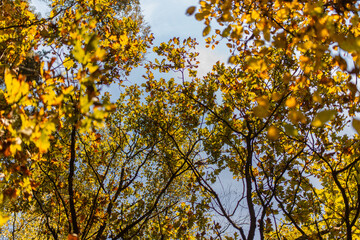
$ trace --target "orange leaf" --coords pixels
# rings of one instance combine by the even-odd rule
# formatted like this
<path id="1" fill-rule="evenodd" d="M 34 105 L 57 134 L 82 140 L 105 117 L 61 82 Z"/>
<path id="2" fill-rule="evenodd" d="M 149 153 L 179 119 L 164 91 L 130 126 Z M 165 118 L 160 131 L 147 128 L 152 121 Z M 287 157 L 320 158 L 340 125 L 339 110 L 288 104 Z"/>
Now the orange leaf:
<path id="1" fill-rule="evenodd" d="M 68 234 L 68 238 L 66 239 L 71 240 L 78 240 L 78 235 L 74 233 L 70 234 Z"/>

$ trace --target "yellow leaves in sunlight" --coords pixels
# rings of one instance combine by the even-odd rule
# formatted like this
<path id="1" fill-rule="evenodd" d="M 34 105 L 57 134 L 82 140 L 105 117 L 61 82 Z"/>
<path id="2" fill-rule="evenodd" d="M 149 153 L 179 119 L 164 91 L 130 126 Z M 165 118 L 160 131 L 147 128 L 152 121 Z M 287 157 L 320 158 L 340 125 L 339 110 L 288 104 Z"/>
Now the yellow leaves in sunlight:
<path id="1" fill-rule="evenodd" d="M 279 137 L 279 129 L 276 127 L 272 125 L 272 127 L 271 125 L 268 129 L 267 136 L 270 140 L 277 140 Z"/>
<path id="2" fill-rule="evenodd" d="M 290 112 L 289 110 L 288 117 L 293 124 L 296 124 L 300 122 L 302 123 L 306 123 L 307 120 L 305 116 L 302 112 L 295 110 L 291 110 Z"/>
<path id="3" fill-rule="evenodd" d="M 0 226 L 4 225 L 9 219 L 11 217 L 7 216 L 0 215 Z"/>
<path id="4" fill-rule="evenodd" d="M 5 83 L 7 91 L 6 95 L 6 99 L 9 104 L 17 103 L 22 97 L 28 94 L 29 90 L 29 86 L 25 81 L 25 77 L 20 75 L 18 78 L 14 78 L 11 73 L 9 69 L 5 70 Z"/>
<path id="5" fill-rule="evenodd" d="M 74 57 L 78 62 L 82 63 L 85 61 L 83 60 L 85 57 L 85 51 L 82 47 L 82 45 L 81 41 L 77 41 L 72 52 L 72 53 Z"/>
<path id="6" fill-rule="evenodd" d="M 318 103 L 322 103 L 322 99 L 319 93 L 317 92 L 315 92 L 312 96 L 313 101 Z"/>
<path id="7" fill-rule="evenodd" d="M 274 101 L 278 101 L 282 98 L 282 94 L 281 94 L 278 92 L 273 92 L 271 96 L 271 99 Z"/>
<path id="8" fill-rule="evenodd" d="M 231 37 L 234 39 L 240 39 L 242 35 L 243 31 L 243 26 L 239 25 L 233 25 L 232 28 Z"/>
<path id="9" fill-rule="evenodd" d="M 257 97 L 256 100 L 259 106 L 265 107 L 268 108 L 269 104 L 269 100 L 267 96 L 260 96 L 262 97 Z"/>
<path id="10" fill-rule="evenodd" d="M 269 100 L 267 96 L 260 96 L 262 97 L 257 97 L 256 100 L 258 104 L 258 106 L 256 106 L 253 108 L 253 112 L 256 117 L 260 118 L 264 118 L 268 116 L 269 114 Z"/>
<path id="11" fill-rule="evenodd" d="M 287 107 L 291 108 L 295 108 L 297 104 L 296 98 L 294 97 L 289 97 L 291 98 L 287 99 L 285 103 Z"/>
<path id="12" fill-rule="evenodd" d="M 276 16 L 281 19 L 287 19 L 290 11 L 289 10 L 288 8 L 282 8 L 278 11 L 277 12 Z"/>
<path id="13" fill-rule="evenodd" d="M 66 69 L 68 70 L 74 66 L 75 64 L 73 60 L 69 58 L 67 58 L 65 59 L 63 64 Z"/>
<path id="14" fill-rule="evenodd" d="M 124 34 L 119 37 L 119 41 L 123 47 L 124 46 L 127 45 L 129 43 L 129 39 L 127 35 L 125 34 Z"/>
<path id="15" fill-rule="evenodd" d="M 34 140 L 35 145 L 38 147 L 40 152 L 42 153 L 46 152 L 49 148 L 50 147 L 50 143 L 49 138 L 50 134 L 56 130 L 56 127 L 54 123 L 48 120 L 45 122 L 41 123 L 35 127 L 35 132 L 32 137 Z"/>
<path id="16" fill-rule="evenodd" d="M 299 58 L 299 59 L 302 64 L 306 64 L 309 63 L 310 59 L 309 57 L 301 55 Z"/>
<path id="17" fill-rule="evenodd" d="M 317 113 L 314 120 L 312 121 L 311 125 L 315 127 L 320 127 L 324 125 L 327 122 L 332 119 L 333 119 L 334 115 L 336 114 L 336 110 L 324 110 L 322 111 Z"/>
<path id="18" fill-rule="evenodd" d="M 228 59 L 228 63 L 231 64 L 235 64 L 236 58 L 236 56 L 232 56 Z"/>
<path id="19" fill-rule="evenodd" d="M 74 48 L 72 51 L 72 53 L 75 59 L 76 60 L 80 63 L 85 65 L 86 63 L 91 62 L 92 62 L 103 59 L 106 53 L 105 50 L 98 46 L 99 40 L 98 41 L 98 36 L 95 34 L 88 34 L 84 32 L 80 32 L 74 35 L 76 35 L 82 36 L 80 38 L 75 41 Z M 120 42 L 121 42 L 125 45 L 126 45 L 128 41 L 127 36 L 121 36 L 120 38 Z M 81 39 L 85 39 L 85 47 L 83 47 L 83 43 Z"/>
<path id="20" fill-rule="evenodd" d="M 51 106 L 56 106 L 61 104 L 63 100 L 63 96 L 62 94 L 58 95 L 51 87 L 48 87 L 44 90 L 47 90 L 47 94 L 42 95 L 41 97 L 42 101 L 43 99 L 44 105 L 45 103 L 50 111 Z"/>
<path id="21" fill-rule="evenodd" d="M 261 72 L 267 70 L 267 66 L 264 60 L 264 59 L 259 58 L 247 57 L 246 60 L 247 65 L 248 63 L 248 68 L 252 70 L 257 71 L 257 70 Z"/>
<path id="22" fill-rule="evenodd" d="M 322 28 L 319 33 L 319 36 L 323 38 L 325 38 L 329 37 L 329 33 L 328 29 L 324 28 Z"/>
<path id="23" fill-rule="evenodd" d="M 259 20 L 260 15 L 256 10 L 252 10 L 251 13 L 251 19 L 254 20 Z"/>
<path id="24" fill-rule="evenodd" d="M 316 47 L 316 43 L 315 45 L 312 41 L 308 40 L 306 41 L 303 42 L 305 43 L 300 44 L 299 47 L 300 50 L 305 52 L 306 51 Z M 300 61 L 305 62 L 305 63 L 309 61 L 309 58 L 305 56 L 300 56 Z M 306 37 L 307 38 L 308 38 L 307 34 Z"/>

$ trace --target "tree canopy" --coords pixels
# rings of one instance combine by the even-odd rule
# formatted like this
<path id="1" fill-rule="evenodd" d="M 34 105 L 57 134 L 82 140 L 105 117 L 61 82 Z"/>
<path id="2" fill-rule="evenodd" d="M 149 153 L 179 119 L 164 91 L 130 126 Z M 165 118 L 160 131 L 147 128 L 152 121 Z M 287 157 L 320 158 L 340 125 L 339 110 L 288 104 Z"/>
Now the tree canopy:
<path id="1" fill-rule="evenodd" d="M 143 19 L 138 1 L 82 0 L 49 0 L 51 11 L 45 18 L 37 15 L 26 0 L 3 0 L 0 4 L 0 159 L 0 211 L 1 237 L 5 239 L 213 239 L 357 239 L 360 235 L 360 147 L 359 92 L 358 88 L 359 62 L 359 1 L 216 0 L 202 1 L 196 6 L 190 6 L 185 13 L 204 23 L 203 37 L 209 50 L 223 44 L 229 48 L 228 63 L 218 61 L 206 75 L 198 76 L 197 69 L 199 64 L 196 39 L 192 38 L 180 39 L 176 36 L 154 47 L 152 31 Z M 224 174 L 232 177 L 235 192 L 227 196 L 218 187 Z M 130 71 L 140 66 L 145 68 L 143 79 L 129 79 Z M 119 96 L 112 96 L 105 90 L 116 85 L 120 90 Z M 152 50 L 157 58 L 147 60 L 143 57 Z"/>

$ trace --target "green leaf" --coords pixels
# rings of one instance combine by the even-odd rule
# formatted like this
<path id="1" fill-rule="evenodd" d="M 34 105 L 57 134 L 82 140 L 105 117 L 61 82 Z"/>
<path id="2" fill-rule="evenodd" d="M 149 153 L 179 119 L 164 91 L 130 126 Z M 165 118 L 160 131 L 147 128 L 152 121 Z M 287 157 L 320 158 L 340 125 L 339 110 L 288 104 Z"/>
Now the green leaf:
<path id="1" fill-rule="evenodd" d="M 260 106 L 256 106 L 253 108 L 253 112 L 255 116 L 259 118 L 263 118 L 268 117 L 269 113 L 268 111 L 268 107 Z"/>
<path id="2" fill-rule="evenodd" d="M 294 137 L 298 135 L 298 132 L 295 128 L 295 127 L 289 124 L 285 124 L 284 126 L 285 132 L 287 135 L 294 136 Z"/>
<path id="3" fill-rule="evenodd" d="M 89 40 L 85 48 L 85 53 L 90 52 L 94 50 L 98 47 L 98 39 L 96 34 L 94 34 L 90 36 L 89 39 Z"/>
<path id="4" fill-rule="evenodd" d="M 318 112 L 315 117 L 315 119 L 311 122 L 312 126 L 316 127 L 320 127 L 324 125 L 327 122 L 333 118 L 337 111 L 335 110 L 323 110 L 325 111 Z"/>
<path id="5" fill-rule="evenodd" d="M 230 34 L 231 30 L 231 26 L 230 25 L 226 28 L 225 28 L 221 34 L 222 37 L 228 37 Z"/>

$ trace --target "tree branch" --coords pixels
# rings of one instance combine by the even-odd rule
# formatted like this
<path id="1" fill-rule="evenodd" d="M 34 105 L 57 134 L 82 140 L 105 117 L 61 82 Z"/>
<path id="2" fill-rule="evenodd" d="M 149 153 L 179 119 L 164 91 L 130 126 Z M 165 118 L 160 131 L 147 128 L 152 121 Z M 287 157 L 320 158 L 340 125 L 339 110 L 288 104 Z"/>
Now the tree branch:
<path id="1" fill-rule="evenodd" d="M 68 184 L 69 201 L 72 224 L 72 233 L 75 233 L 79 235 L 79 228 L 77 222 L 77 218 L 75 206 L 74 197 L 73 179 L 75 170 L 75 160 L 76 154 L 75 150 L 76 144 L 76 126 L 75 122 L 72 128 L 71 136 L 70 155 L 69 169 Z"/>

